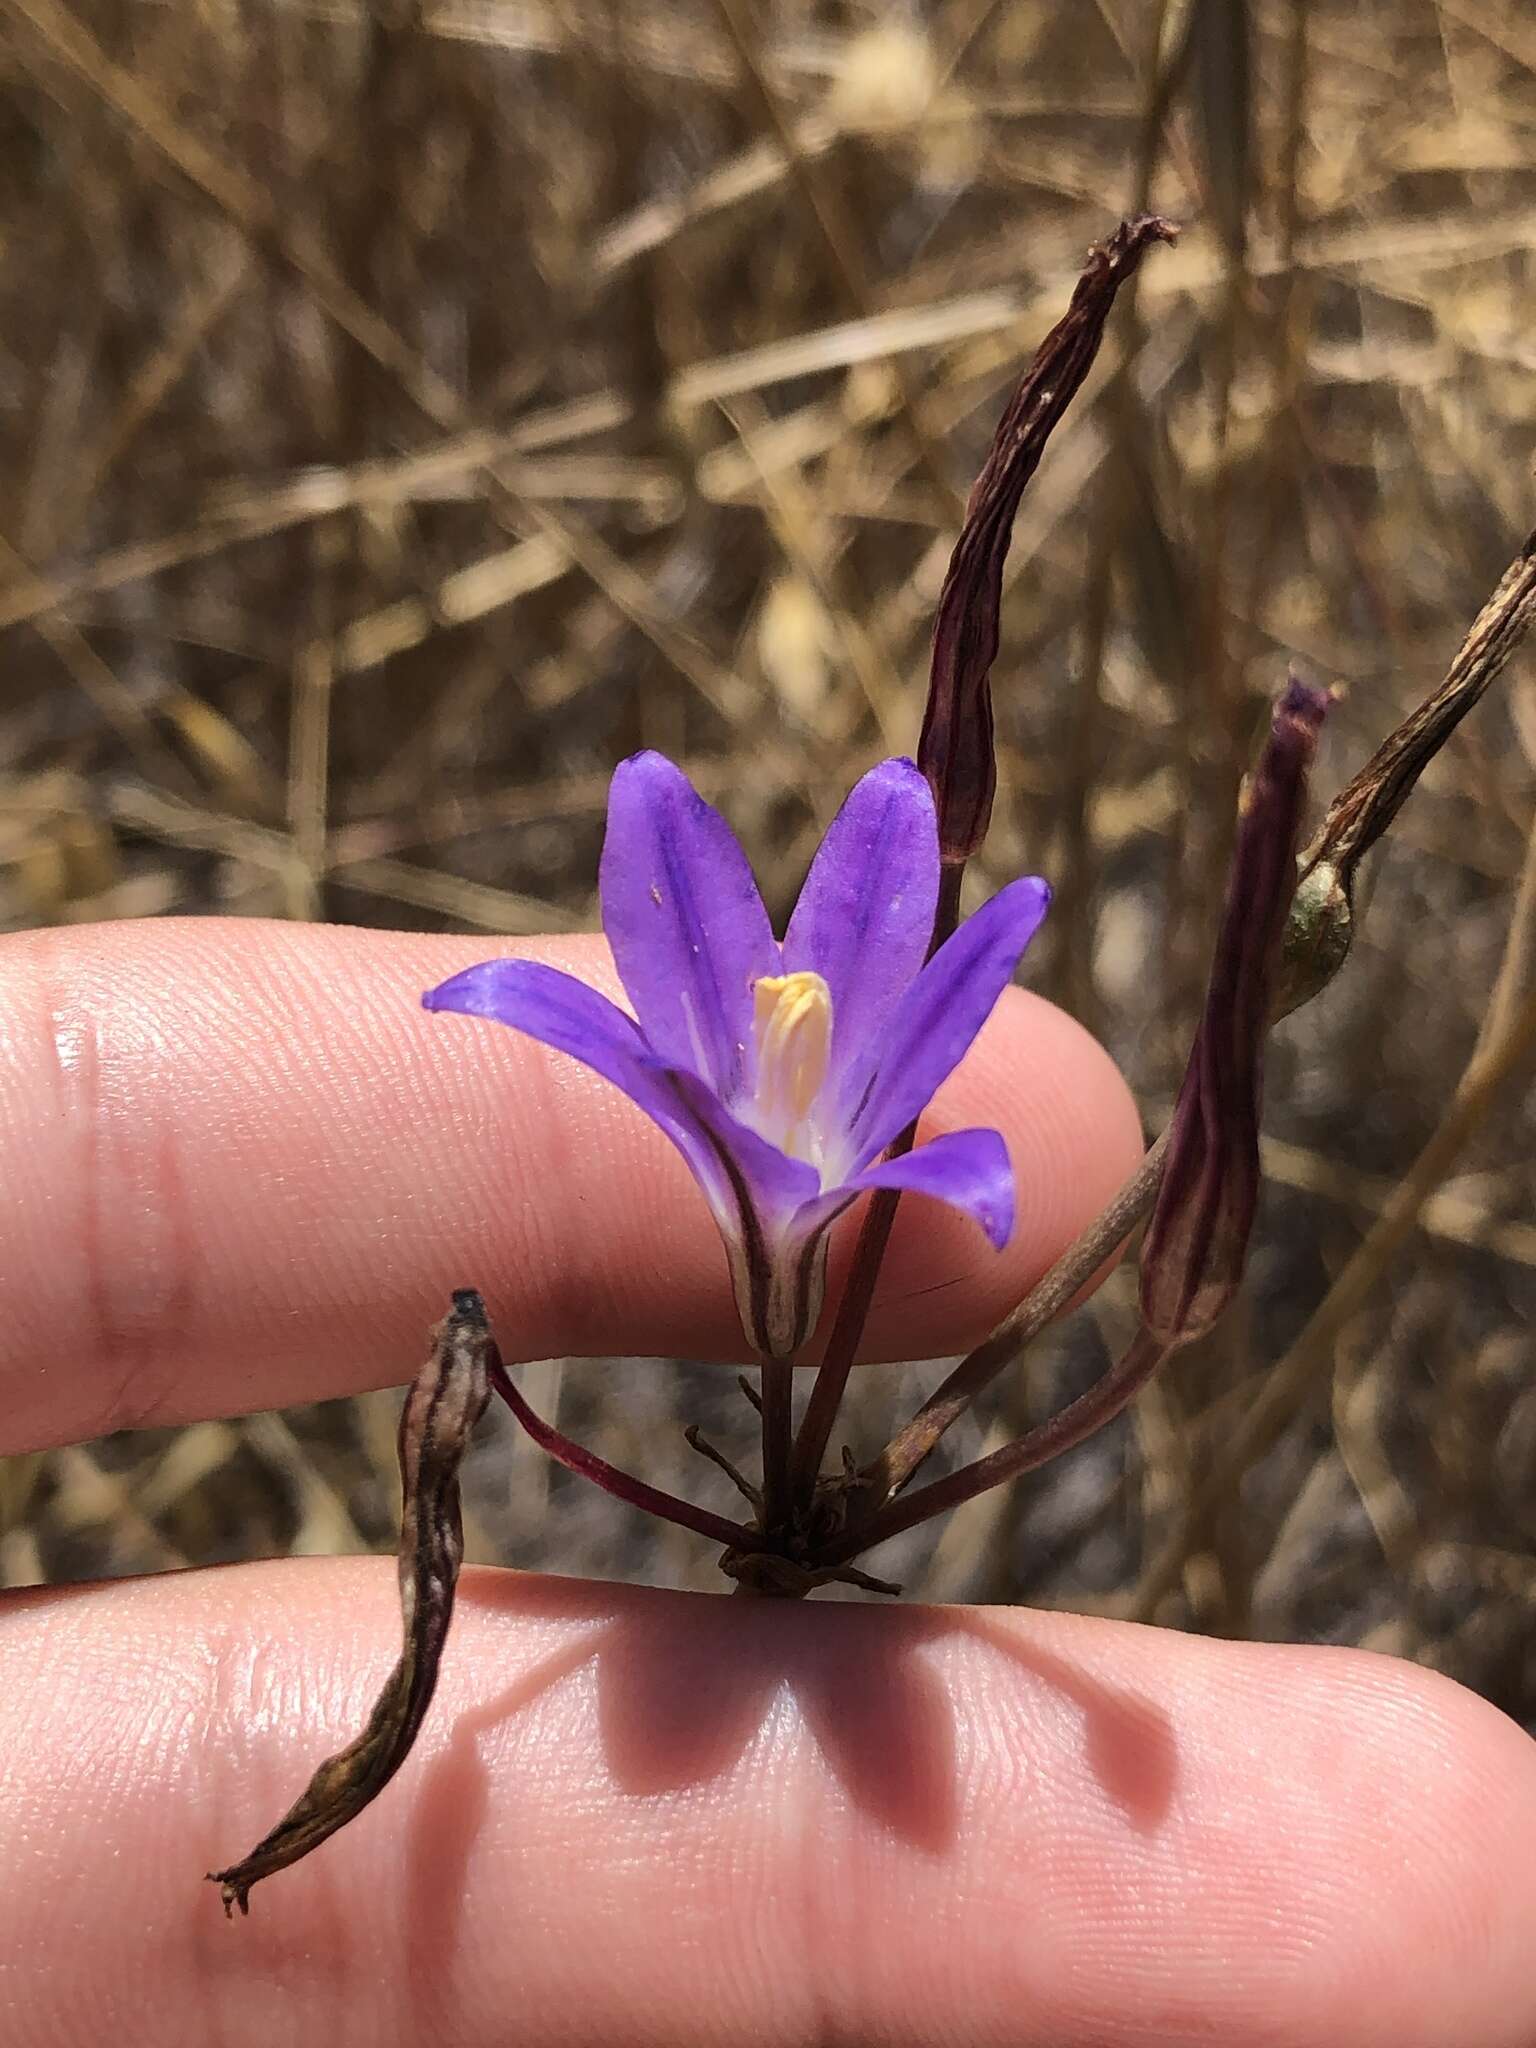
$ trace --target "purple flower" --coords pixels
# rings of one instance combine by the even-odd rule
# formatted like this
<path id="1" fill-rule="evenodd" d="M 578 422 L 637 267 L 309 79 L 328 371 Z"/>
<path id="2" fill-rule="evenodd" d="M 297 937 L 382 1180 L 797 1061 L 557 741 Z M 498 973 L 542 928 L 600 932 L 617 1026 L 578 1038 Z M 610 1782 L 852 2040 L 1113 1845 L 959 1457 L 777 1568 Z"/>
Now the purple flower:
<path id="1" fill-rule="evenodd" d="M 723 1236 L 744 1331 L 759 1353 L 787 1359 L 805 1342 L 820 1310 L 829 1224 L 861 1191 L 884 1186 L 933 1195 L 972 1216 L 999 1250 L 1013 1231 L 1014 1187 L 1006 1146 L 998 1131 L 974 1128 L 943 1135 L 895 1159 L 881 1159 L 968 1050 L 1040 923 L 1050 896 L 1045 882 L 1025 877 L 1003 888 L 928 960 L 941 867 L 933 799 L 923 774 L 904 758 L 877 765 L 852 790 L 818 850 L 782 944 L 775 939 L 750 867 L 728 825 L 666 758 L 649 751 L 621 763 L 613 779 L 599 881 L 603 923 L 634 1018 L 575 978 L 537 962 L 497 959 L 458 974 L 423 997 L 426 1007 L 501 1021 L 583 1062 L 623 1090 L 677 1144 L 699 1183 Z"/>

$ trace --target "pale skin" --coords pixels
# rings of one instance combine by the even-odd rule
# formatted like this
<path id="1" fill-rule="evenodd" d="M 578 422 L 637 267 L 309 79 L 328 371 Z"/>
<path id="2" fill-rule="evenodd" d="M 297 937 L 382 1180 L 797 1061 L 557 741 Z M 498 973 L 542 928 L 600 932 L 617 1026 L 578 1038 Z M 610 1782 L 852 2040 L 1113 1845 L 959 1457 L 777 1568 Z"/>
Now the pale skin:
<path id="1" fill-rule="evenodd" d="M 301 1561 L 9 1597 L 0 1629 L 0 1966 L 7 2048 L 118 2040 L 203 2048 L 603 2048 L 1171 2044 L 1528 2048 L 1536 2038 L 1536 1744 L 1476 1696 L 1403 1663 L 1348 1651 L 1228 1644 L 1056 1614 L 703 1598 L 477 1570 L 466 1573 L 441 1687 L 416 1753 L 376 1805 L 311 1860 L 257 1888 L 249 1921 L 227 1925 L 200 1873 L 244 1851 L 359 1722 L 397 1647 L 391 1560 Z M 733 1322 L 721 1251 L 684 1167 L 616 1091 L 505 1030 L 417 1012 L 414 993 L 494 950 L 481 942 L 210 921 L 26 935 L 0 945 L 0 1450 L 46 1447 L 136 1423 L 186 1421 L 404 1380 L 455 1285 L 483 1288 L 506 1354 L 730 1352 Z M 912 1200 L 898 1224 L 874 1349 L 940 1353 L 973 1340 L 1087 1220 L 1137 1158 L 1137 1117 L 1104 1054 L 1049 1005 L 1013 993 L 934 1109 L 933 1128 L 992 1121 L 1008 1136 L 1020 1185 L 1020 1230 L 1000 1257 L 965 1223 Z M 594 979 L 608 974 L 599 941 L 559 940 L 537 950 Z"/>

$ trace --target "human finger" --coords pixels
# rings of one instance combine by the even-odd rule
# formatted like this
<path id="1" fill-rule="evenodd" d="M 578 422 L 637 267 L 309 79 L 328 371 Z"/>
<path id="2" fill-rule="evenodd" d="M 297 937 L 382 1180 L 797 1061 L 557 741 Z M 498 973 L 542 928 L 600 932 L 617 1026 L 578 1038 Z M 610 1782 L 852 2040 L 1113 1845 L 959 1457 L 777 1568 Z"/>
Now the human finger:
<path id="1" fill-rule="evenodd" d="M 100 2039 L 294 2048 L 526 2048 L 880 2042 L 891 2048 L 1182 2048 L 1192 2040 L 1244 2048 L 1524 2048 L 1535 2037 L 1536 1749 L 1513 1724 L 1461 1688 L 1400 1662 L 1350 1652 L 1220 1643 L 1062 1615 L 719 1600 L 486 1572 L 467 1573 L 439 1693 L 415 1752 L 381 1799 L 313 1856 L 257 1887 L 249 1920 L 227 1925 L 201 1872 L 228 1863 L 271 1824 L 321 1757 L 355 1733 L 395 1651 L 396 1614 L 390 1567 L 375 1560 L 249 1567 L 21 1598 L 0 1625 L 0 1922 L 10 2048 L 58 2048 Z"/>
<path id="2" fill-rule="evenodd" d="M 141 1423 L 180 1421 L 350 1392 L 407 1379 L 453 1288 L 474 1285 L 485 1295 L 506 1355 L 609 1354 L 737 1356 L 741 1348 L 720 1241 L 686 1168 L 660 1133 L 617 1091 L 575 1063 L 493 1023 L 422 1013 L 420 992 L 496 948 L 485 941 L 227 920 L 186 919 L 11 936 L 0 950 L 0 1216 L 9 1255 L 0 1276 L 0 1450 L 35 1448 Z M 1012 990 L 930 1113 L 933 1131 L 982 1122 L 1002 1128 L 1012 1153 L 1020 1201 L 1013 1242 L 996 1255 L 971 1223 L 919 1197 L 904 1202 L 871 1330 L 871 1356 L 936 1356 L 978 1338 L 1090 1218 L 1136 1161 L 1140 1129 L 1126 1088 L 1095 1041 L 1052 1005 Z M 577 938 L 508 944 L 612 989 L 611 963 L 600 939 Z"/>

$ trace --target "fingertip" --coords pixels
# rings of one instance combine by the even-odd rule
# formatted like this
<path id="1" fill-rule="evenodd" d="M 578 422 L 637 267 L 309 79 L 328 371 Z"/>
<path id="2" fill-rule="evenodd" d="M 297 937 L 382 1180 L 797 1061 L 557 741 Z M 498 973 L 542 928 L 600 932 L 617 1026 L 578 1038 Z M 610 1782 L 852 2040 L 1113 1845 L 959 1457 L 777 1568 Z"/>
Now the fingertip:
<path id="1" fill-rule="evenodd" d="M 1273 1777 L 1270 1858 L 1309 1938 L 1297 1946 L 1285 1997 L 1299 2041 L 1361 2039 L 1382 2048 L 1524 2048 L 1536 2035 L 1536 1979 L 1529 1965 L 1536 1913 L 1536 1743 L 1492 1704 L 1441 1674 L 1393 1657 L 1352 1650 L 1274 1649 L 1267 1653 L 1292 1679 L 1285 1691 L 1271 1683 L 1264 1700 L 1265 1766 Z"/>

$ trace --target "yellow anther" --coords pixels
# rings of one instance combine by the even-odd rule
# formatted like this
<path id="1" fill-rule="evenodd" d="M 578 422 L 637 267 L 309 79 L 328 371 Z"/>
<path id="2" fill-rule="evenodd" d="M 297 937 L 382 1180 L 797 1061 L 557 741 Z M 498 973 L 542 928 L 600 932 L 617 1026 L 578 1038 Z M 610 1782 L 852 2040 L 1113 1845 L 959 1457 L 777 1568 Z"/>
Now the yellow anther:
<path id="1" fill-rule="evenodd" d="M 812 971 L 760 978 L 754 985 L 754 1028 L 757 1056 L 756 1104 L 762 1132 L 795 1156 L 810 1159 L 815 1149 L 815 1135 L 806 1124 L 827 1072 L 832 1026 L 832 1003 L 826 980 Z"/>

